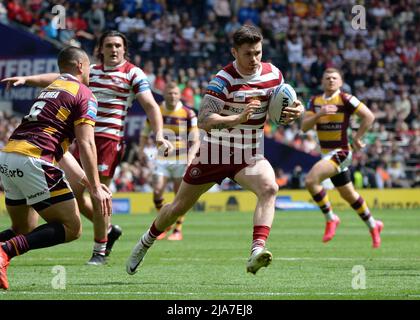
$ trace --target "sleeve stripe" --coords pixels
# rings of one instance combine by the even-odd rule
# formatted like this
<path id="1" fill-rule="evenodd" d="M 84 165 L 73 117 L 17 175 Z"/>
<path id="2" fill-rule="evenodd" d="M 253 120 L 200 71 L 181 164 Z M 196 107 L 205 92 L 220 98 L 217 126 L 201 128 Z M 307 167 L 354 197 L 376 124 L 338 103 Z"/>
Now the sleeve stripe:
<path id="1" fill-rule="evenodd" d="M 95 121 L 93 121 L 89 119 L 82 118 L 74 122 L 74 126 L 76 126 L 82 123 L 92 125 L 94 128 L 95 124 Z"/>
<path id="2" fill-rule="evenodd" d="M 357 113 L 359 111 L 360 107 L 364 105 L 364 104 L 360 102 L 358 106 L 355 108 L 354 112 Z"/>
<path id="3" fill-rule="evenodd" d="M 355 96 L 353 96 L 349 99 L 349 103 L 355 108 L 357 108 L 361 102 L 360 102 L 359 98 L 358 100 Z"/>

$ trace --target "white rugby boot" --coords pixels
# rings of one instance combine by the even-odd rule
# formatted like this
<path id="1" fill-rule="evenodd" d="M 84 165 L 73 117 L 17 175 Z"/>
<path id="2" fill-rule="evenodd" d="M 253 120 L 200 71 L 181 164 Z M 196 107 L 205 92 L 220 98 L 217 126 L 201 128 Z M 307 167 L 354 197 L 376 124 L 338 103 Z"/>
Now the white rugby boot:
<path id="1" fill-rule="evenodd" d="M 252 254 L 248 260 L 247 265 L 247 272 L 253 273 L 255 275 L 258 270 L 262 267 L 266 267 L 271 263 L 272 259 L 272 253 L 266 249 L 265 248 L 260 251 L 256 251 Z"/>

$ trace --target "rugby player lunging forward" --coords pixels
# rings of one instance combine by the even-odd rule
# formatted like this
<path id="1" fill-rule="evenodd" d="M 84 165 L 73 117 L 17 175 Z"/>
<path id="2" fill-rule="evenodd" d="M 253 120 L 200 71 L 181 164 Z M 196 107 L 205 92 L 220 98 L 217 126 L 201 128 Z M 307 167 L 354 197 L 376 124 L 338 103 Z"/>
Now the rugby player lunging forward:
<path id="1" fill-rule="evenodd" d="M 334 214 L 326 192 L 321 184 L 323 180 L 330 178 L 342 198 L 347 201 L 369 228 L 371 235 L 373 248 L 380 248 L 381 241 L 380 234 L 383 228 L 383 222 L 374 219 L 364 199 L 355 191 L 348 168 L 352 159 L 352 150 L 348 141 L 347 130 L 350 124 L 350 116 L 355 113 L 361 120 L 360 126 L 354 137 L 352 145 L 353 149 L 357 151 L 364 147 L 362 137 L 374 121 L 374 116 L 367 106 L 361 102 L 354 96 L 340 91 L 343 82 L 340 70 L 333 68 L 327 68 L 322 77 L 323 94 L 311 98 L 308 109 L 302 123 L 302 128 L 305 132 L 315 127 L 317 132 L 323 158 L 316 163 L 306 176 L 305 184 L 309 192 L 324 214 L 326 221 L 326 226 L 322 242 L 329 242 L 334 236 L 336 230 L 340 223 L 339 217 Z"/>
<path id="2" fill-rule="evenodd" d="M 113 177 L 116 168 L 122 158 L 124 150 L 124 129 L 127 112 L 135 97 L 144 109 L 154 132 L 157 146 L 165 150 L 173 148 L 169 142 L 163 138 L 162 127 L 162 117 L 158 105 L 153 96 L 146 76 L 142 70 L 130 63 L 127 59 L 128 53 L 127 40 L 124 35 L 116 31 L 109 31 L 101 35 L 98 46 L 98 57 L 102 63 L 98 65 L 90 65 L 90 88 L 98 100 L 98 114 L 95 129 L 95 136 L 98 158 L 98 166 L 101 182 L 109 186 Z M 118 226 L 111 225 L 108 217 L 104 217 L 94 210 L 90 199 L 83 196 L 85 188 L 66 172 L 78 202 L 81 212 L 94 224 L 94 244 L 92 257 L 87 263 L 91 265 L 102 265 L 106 263 L 105 256 L 109 255 L 115 242 L 120 236 L 122 232 Z M 46 86 L 57 78 L 58 74 L 51 73 L 24 77 L 7 78 L 1 81 L 7 81 L 15 86 L 23 84 L 42 86 Z M 78 149 L 74 155 L 78 158 Z"/>
<path id="3" fill-rule="evenodd" d="M 265 244 L 270 232 L 275 210 L 275 198 L 278 190 L 273 169 L 270 164 L 256 149 L 261 149 L 260 141 L 263 136 L 263 127 L 266 119 L 269 96 L 275 87 L 283 83 L 282 74 L 273 64 L 261 62 L 262 52 L 262 34 L 253 26 L 243 26 L 234 33 L 232 53 L 236 60 L 219 71 L 208 87 L 199 111 L 198 120 L 199 128 L 205 130 L 206 134 L 201 142 L 198 155 L 187 169 L 178 192 L 173 202 L 164 206 L 147 232 L 143 234 L 126 262 L 126 273 L 134 274 L 147 252 L 158 236 L 180 216 L 185 214 L 203 194 L 216 183 L 220 184 L 225 177 L 233 179 L 243 187 L 253 192 L 258 197 L 253 219 L 253 239 L 251 247 L 251 254 L 247 263 L 247 271 L 255 274 L 260 268 L 268 265 L 272 259 L 272 254 L 266 249 Z M 294 105 L 286 109 L 287 119 L 290 123 L 302 115 L 305 107 L 297 100 Z"/>
<path id="4" fill-rule="evenodd" d="M 94 129 L 97 107 L 96 100 L 87 86 L 89 82 L 89 58 L 83 50 L 73 47 L 62 49 L 58 56 L 58 64 L 61 75 L 53 83 L 43 90 L 35 101 L 29 113 L 12 134 L 8 142 L 0 153 L 0 176 L 5 189 L 6 206 L 12 222 L 12 228 L 0 233 L 2 243 L 0 247 L 0 288 L 8 289 L 7 269 L 11 259 L 28 251 L 52 246 L 77 239 L 81 233 L 81 222 L 78 207 L 72 191 L 62 171 L 54 163 L 58 161 L 67 161 L 64 155 L 72 141 L 76 138 L 80 151 L 81 160 L 84 170 L 78 169 L 82 174 L 78 180 L 88 182 L 88 189 L 92 197 L 95 208 L 101 215 L 108 216 L 112 211 L 111 193 L 101 186 L 96 163 L 96 150 L 94 138 Z M 37 227 L 33 225 L 33 216 L 38 213 L 47 223 Z"/>

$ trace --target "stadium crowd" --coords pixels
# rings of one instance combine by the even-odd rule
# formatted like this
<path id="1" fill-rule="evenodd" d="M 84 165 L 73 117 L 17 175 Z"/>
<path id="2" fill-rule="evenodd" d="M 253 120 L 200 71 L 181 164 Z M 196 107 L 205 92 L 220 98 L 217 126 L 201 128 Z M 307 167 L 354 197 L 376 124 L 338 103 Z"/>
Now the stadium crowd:
<path id="1" fill-rule="evenodd" d="M 352 175 L 356 188 L 418 187 L 420 183 L 420 33 L 420 9 L 415 0 L 395 1 L 365 1 L 366 15 L 366 28 L 357 29 L 352 25 L 355 15 L 352 11 L 355 1 L 226 0 L 195 1 L 191 0 L 148 0 L 94 1 L 76 0 L 70 1 L 10 0 L 0 2 L 0 22 L 16 21 L 41 36 L 68 44 L 81 46 L 93 54 L 96 39 L 106 29 L 116 29 L 127 35 L 131 43 L 131 60 L 145 71 L 155 92 L 161 93 L 167 82 L 173 79 L 179 83 L 184 102 L 196 110 L 211 76 L 231 59 L 229 48 L 232 33 L 242 24 L 253 24 L 259 27 L 265 37 L 265 60 L 270 61 L 282 70 L 285 80 L 293 86 L 303 101 L 307 102 L 311 95 L 319 92 L 322 73 L 328 66 L 342 69 L 345 82 L 344 90 L 355 95 L 369 106 L 377 119 L 366 138 L 367 148 L 353 155 Z M 134 145 L 126 155 L 126 162 L 117 170 L 113 190 L 126 191 L 150 191 L 151 164 L 139 163 Z M 312 155 L 318 155 L 315 133 L 311 131 L 304 135 L 297 124 L 284 127 L 267 123 L 264 133 L 267 137 Z M 303 188 L 304 171 L 297 165 L 293 172 L 284 172 L 277 167 L 277 180 L 280 187 Z M 2 112 L 0 116 L 0 126 L 8 129 L 0 131 L 0 148 L 19 120 Z M 66 29 L 54 29 L 52 7 L 58 4 L 66 9 Z M 227 181 L 220 188 L 225 189 L 235 188 L 234 184 Z M 152 157 L 154 151 L 151 143 L 149 150 Z M 357 128 L 357 122 L 351 126 Z"/>

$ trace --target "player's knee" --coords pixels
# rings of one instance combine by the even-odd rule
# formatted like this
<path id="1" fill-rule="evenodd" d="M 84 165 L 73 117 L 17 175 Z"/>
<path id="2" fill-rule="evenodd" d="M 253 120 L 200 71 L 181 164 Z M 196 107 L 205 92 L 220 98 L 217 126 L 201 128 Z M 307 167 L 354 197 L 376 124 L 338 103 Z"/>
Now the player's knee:
<path id="1" fill-rule="evenodd" d="M 65 239 L 66 237 L 66 242 L 68 242 L 76 240 L 81 237 L 82 231 L 82 226 L 81 222 L 74 221 L 74 222 L 66 224 L 65 226 L 66 234 Z"/>
<path id="2" fill-rule="evenodd" d="M 316 184 L 317 183 L 317 179 L 315 179 L 315 177 L 311 175 L 307 175 L 305 178 L 305 187 L 308 188 Z"/>
<path id="3" fill-rule="evenodd" d="M 261 195 L 264 197 L 271 198 L 269 197 L 274 197 L 277 195 L 278 189 L 278 185 L 274 183 L 266 183 L 268 184 L 264 184 L 261 191 Z"/>
<path id="4" fill-rule="evenodd" d="M 66 242 L 74 241 L 75 240 L 79 239 L 82 233 L 82 228 L 80 227 L 81 228 L 76 228 L 68 229 L 66 233 Z"/>

